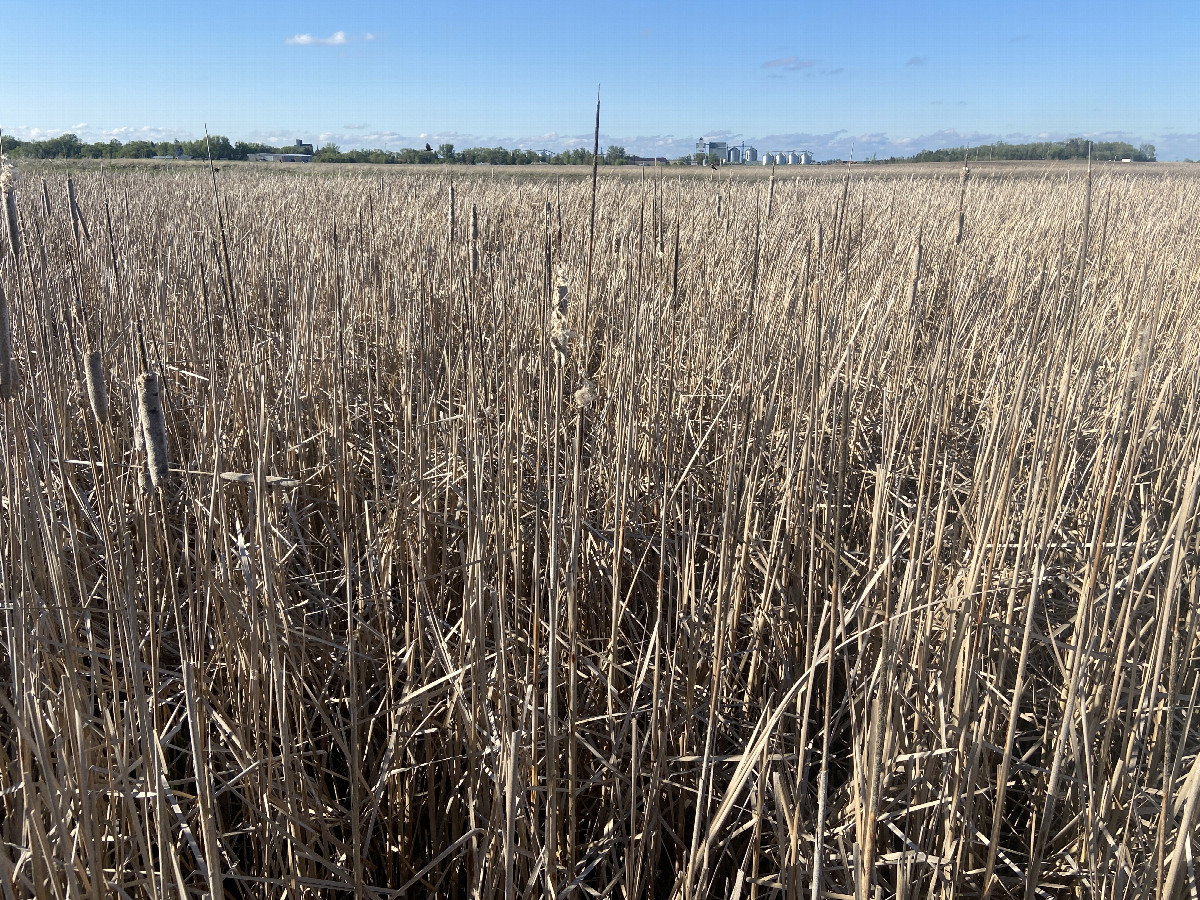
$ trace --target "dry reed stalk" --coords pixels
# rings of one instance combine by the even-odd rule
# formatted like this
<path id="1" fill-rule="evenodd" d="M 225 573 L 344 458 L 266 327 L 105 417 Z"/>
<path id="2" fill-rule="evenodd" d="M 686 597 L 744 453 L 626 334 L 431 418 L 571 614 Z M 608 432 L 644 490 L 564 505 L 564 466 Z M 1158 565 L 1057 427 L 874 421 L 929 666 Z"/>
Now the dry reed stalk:
<path id="1" fill-rule="evenodd" d="M 478 240 L 479 235 L 478 216 L 476 204 L 471 204 L 470 233 L 470 270 L 472 277 L 478 273 L 479 265 Z"/>
<path id="2" fill-rule="evenodd" d="M 11 315 L 6 293 L 0 282 L 0 399 L 9 400 L 15 392 L 16 371 L 12 354 L 12 338 Z"/>
<path id="3" fill-rule="evenodd" d="M 970 176 L 970 168 L 965 160 L 960 174 L 959 187 L 960 187 L 957 217 L 957 226 L 955 239 L 954 241 L 955 245 L 960 245 L 963 237 L 965 218 L 965 193 L 967 182 Z"/>
<path id="4" fill-rule="evenodd" d="M 80 211 L 76 197 L 75 187 L 73 178 L 68 177 L 67 182 L 68 200 L 76 242 L 79 243 L 81 229 L 83 238 L 90 244 L 91 240 L 86 220 Z"/>
<path id="5" fill-rule="evenodd" d="M 10 252 L 15 265 L 19 263 L 21 244 L 21 239 L 17 208 L 16 185 L 16 168 L 4 161 L 0 160 L 0 198 L 4 206 L 8 240 Z"/>

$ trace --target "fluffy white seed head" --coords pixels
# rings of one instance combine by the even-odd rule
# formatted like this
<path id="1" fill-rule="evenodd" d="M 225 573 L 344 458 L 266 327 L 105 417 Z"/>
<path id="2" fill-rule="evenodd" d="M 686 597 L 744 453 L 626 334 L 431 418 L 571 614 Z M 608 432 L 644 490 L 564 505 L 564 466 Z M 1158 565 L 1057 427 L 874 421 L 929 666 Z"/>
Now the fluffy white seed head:
<path id="1" fill-rule="evenodd" d="M 578 388 L 574 394 L 574 401 L 577 406 L 581 408 L 586 408 L 590 406 L 598 400 L 599 396 L 596 386 L 589 380 L 585 380 L 580 388 Z"/>

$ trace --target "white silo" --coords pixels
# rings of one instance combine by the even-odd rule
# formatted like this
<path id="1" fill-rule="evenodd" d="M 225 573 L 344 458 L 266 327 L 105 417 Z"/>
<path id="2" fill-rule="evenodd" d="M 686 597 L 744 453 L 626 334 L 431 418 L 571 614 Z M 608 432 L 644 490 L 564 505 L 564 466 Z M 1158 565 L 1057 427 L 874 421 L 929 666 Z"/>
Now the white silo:
<path id="1" fill-rule="evenodd" d="M 727 152 L 727 162 L 732 163 L 741 163 L 742 160 L 741 151 L 738 147 L 730 147 Z"/>
<path id="2" fill-rule="evenodd" d="M 757 150 L 753 147 L 746 147 L 743 151 L 743 161 L 752 163 L 758 160 Z"/>

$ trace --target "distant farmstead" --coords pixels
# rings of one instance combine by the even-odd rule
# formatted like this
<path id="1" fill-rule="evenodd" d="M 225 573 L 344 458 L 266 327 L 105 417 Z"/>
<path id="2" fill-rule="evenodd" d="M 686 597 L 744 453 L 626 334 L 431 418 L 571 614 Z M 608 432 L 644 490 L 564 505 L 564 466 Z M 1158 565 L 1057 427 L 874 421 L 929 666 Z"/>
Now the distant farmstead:
<path id="1" fill-rule="evenodd" d="M 745 164 L 759 162 L 759 155 L 757 149 L 744 143 L 732 146 L 723 141 L 712 141 L 702 138 L 697 142 L 693 160 L 700 163 L 707 163 L 714 159 L 725 164 Z M 769 155 L 763 159 L 769 159 Z"/>
<path id="2" fill-rule="evenodd" d="M 246 158 L 251 161 L 278 162 L 312 162 L 314 151 L 313 145 L 297 139 L 292 149 L 287 152 L 275 153 L 251 153 Z"/>
<path id="3" fill-rule="evenodd" d="M 279 162 L 293 162 L 308 163 L 312 162 L 313 156 L 309 154 L 283 153 L 252 153 L 247 156 L 248 161 Z"/>

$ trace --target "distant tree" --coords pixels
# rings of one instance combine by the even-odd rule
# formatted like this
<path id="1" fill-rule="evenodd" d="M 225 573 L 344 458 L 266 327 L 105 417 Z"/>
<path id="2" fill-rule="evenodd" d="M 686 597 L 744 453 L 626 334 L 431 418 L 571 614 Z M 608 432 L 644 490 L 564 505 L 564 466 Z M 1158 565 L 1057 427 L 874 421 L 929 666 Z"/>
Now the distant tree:
<path id="1" fill-rule="evenodd" d="M 607 148 L 604 154 L 604 160 L 605 164 L 614 165 L 620 165 L 625 163 L 628 159 L 628 154 L 623 146 L 612 145 Z"/>
<path id="2" fill-rule="evenodd" d="M 130 141 L 123 145 L 117 155 L 119 158 L 149 158 L 155 155 L 155 149 L 154 144 L 148 141 Z"/>
<path id="3" fill-rule="evenodd" d="M 454 162 L 455 158 L 454 145 L 451 143 L 443 143 L 439 145 L 437 153 L 439 158 L 446 162 Z"/>
<path id="4" fill-rule="evenodd" d="M 337 162 L 342 161 L 340 149 L 337 144 L 331 142 L 326 144 L 314 153 L 313 160 L 316 162 Z"/>

